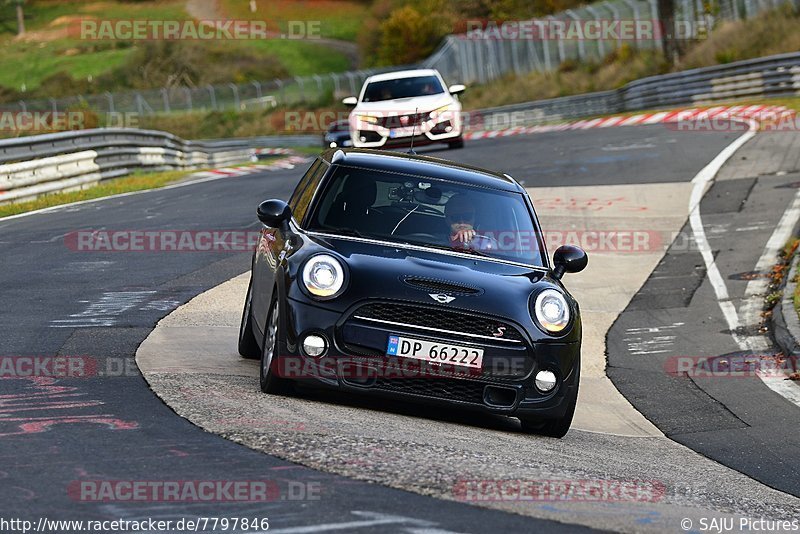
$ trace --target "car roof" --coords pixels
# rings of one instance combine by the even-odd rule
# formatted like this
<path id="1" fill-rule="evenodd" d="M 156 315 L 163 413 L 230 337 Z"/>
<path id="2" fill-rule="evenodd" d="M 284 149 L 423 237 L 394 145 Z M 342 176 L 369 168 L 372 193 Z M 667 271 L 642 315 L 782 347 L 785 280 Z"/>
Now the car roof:
<path id="1" fill-rule="evenodd" d="M 434 69 L 415 69 L 411 70 L 397 71 L 374 75 L 368 78 L 365 83 L 395 79 L 424 76 L 438 75 L 438 71 Z"/>
<path id="2" fill-rule="evenodd" d="M 476 186 L 514 192 L 520 192 L 524 191 L 518 183 L 508 175 L 439 158 L 400 152 L 355 148 L 335 148 L 326 150 L 321 156 L 323 160 L 332 164 L 392 172 L 404 173 L 437 179 L 453 181 Z"/>

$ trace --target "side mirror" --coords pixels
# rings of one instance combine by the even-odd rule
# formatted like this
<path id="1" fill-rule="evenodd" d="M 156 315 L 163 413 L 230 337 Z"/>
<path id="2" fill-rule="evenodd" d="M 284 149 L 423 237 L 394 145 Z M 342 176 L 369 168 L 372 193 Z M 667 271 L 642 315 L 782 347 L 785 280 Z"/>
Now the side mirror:
<path id="1" fill-rule="evenodd" d="M 281 228 L 287 224 L 292 215 L 290 206 L 281 200 L 273 199 L 262 202 L 257 209 L 257 215 L 260 221 L 268 227 Z"/>
<path id="2" fill-rule="evenodd" d="M 562 245 L 555 251 L 553 259 L 554 265 L 553 274 L 556 279 L 561 279 L 565 273 L 576 273 L 585 269 L 588 263 L 588 257 L 585 251 L 579 247 L 571 245 Z"/>
<path id="3" fill-rule="evenodd" d="M 449 87 L 448 90 L 453 95 L 461 93 L 466 90 L 466 86 L 462 84 L 454 84 Z"/>
<path id="4" fill-rule="evenodd" d="M 353 96 L 343 98 L 342 102 L 344 105 L 351 106 L 356 106 L 358 102 L 357 98 Z"/>

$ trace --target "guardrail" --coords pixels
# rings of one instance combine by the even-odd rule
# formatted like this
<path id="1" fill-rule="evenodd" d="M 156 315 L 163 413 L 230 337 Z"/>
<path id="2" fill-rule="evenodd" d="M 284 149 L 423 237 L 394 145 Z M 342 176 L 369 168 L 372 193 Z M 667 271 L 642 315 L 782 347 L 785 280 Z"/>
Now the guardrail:
<path id="1" fill-rule="evenodd" d="M 0 141 L 0 203 L 34 197 L 43 193 L 80 187 L 108 178 L 125 175 L 136 169 L 184 169 L 218 166 L 251 159 L 259 148 L 316 144 L 318 136 L 302 135 L 204 141 L 186 141 L 166 132 L 126 129 L 95 129 L 12 139 Z M 514 127 L 539 125 L 566 119 L 575 119 L 649 109 L 667 108 L 684 105 L 702 105 L 743 98 L 782 96 L 800 94 L 800 53 L 791 53 L 650 77 L 632 82 L 617 90 L 592 93 L 510 105 L 475 111 L 468 114 L 466 124 L 469 130 L 497 130 Z"/>
<path id="2" fill-rule="evenodd" d="M 533 126 L 561 120 L 653 109 L 664 109 L 686 105 L 705 105 L 745 98 L 766 98 L 784 96 L 800 95 L 800 53 L 789 53 L 716 66 L 696 69 L 645 78 L 631 82 L 618 90 L 599 92 L 522 103 L 475 111 L 468 117 L 470 129 L 500 129 L 518 126 Z"/>
<path id="3" fill-rule="evenodd" d="M 276 138 L 262 138 L 207 141 L 186 141 L 166 132 L 126 129 L 96 129 L 0 140 L 0 204 L 34 198 L 42 194 L 79 189 L 106 179 L 124 176 L 138 169 L 159 170 L 216 167 L 249 160 L 256 157 L 256 149 L 273 146 L 280 142 L 290 146 L 317 140 L 317 136 L 287 136 Z"/>

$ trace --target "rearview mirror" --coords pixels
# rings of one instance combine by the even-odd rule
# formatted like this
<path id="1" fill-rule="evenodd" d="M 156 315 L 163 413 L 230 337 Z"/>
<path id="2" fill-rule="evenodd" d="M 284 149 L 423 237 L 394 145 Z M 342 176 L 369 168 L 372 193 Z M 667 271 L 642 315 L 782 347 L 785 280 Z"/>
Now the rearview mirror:
<path id="1" fill-rule="evenodd" d="M 585 251 L 579 247 L 571 245 L 562 245 L 555 251 L 553 259 L 554 266 L 553 275 L 556 279 L 560 279 L 565 273 L 576 273 L 585 269 L 588 263 L 588 257 Z"/>
<path id="2" fill-rule="evenodd" d="M 358 102 L 357 98 L 353 96 L 343 98 L 342 102 L 344 105 L 351 106 L 356 106 Z"/>
<path id="3" fill-rule="evenodd" d="M 269 227 L 276 228 L 280 228 L 285 226 L 292 216 L 291 209 L 284 201 L 276 199 L 263 201 L 257 208 L 257 216 L 262 223 Z"/>
<path id="4" fill-rule="evenodd" d="M 449 87 L 448 90 L 453 95 L 461 93 L 466 89 L 466 86 L 462 84 L 454 84 Z"/>

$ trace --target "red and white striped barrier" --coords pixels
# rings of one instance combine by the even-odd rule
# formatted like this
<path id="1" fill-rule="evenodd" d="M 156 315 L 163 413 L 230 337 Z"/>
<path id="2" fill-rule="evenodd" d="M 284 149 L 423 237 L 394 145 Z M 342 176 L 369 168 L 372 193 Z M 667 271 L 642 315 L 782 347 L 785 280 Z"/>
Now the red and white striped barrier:
<path id="1" fill-rule="evenodd" d="M 616 116 L 566 122 L 540 126 L 516 127 L 500 130 L 484 130 L 465 133 L 464 138 L 468 140 L 482 139 L 558 131 L 641 125 L 664 124 L 674 124 L 675 130 L 698 131 L 712 131 L 724 129 L 732 129 L 728 125 L 730 121 L 743 120 L 755 120 L 764 129 L 780 130 L 789 128 L 800 129 L 795 111 L 782 106 L 751 105 L 753 106 L 721 106 L 709 108 L 694 108 L 652 113 L 646 113 L 629 116 Z"/>
<path id="2" fill-rule="evenodd" d="M 293 154 L 293 150 L 286 148 L 263 148 L 259 149 L 256 149 L 255 152 L 256 155 L 288 155 Z"/>
<path id="3" fill-rule="evenodd" d="M 195 178 L 200 178 L 216 176 L 226 176 L 233 177 L 259 173 L 261 172 L 292 169 L 299 165 L 307 162 L 309 158 L 296 155 L 292 155 L 288 157 L 279 159 L 264 165 L 239 166 L 233 167 L 226 167 L 197 173 L 192 176 Z"/>

